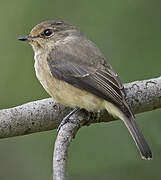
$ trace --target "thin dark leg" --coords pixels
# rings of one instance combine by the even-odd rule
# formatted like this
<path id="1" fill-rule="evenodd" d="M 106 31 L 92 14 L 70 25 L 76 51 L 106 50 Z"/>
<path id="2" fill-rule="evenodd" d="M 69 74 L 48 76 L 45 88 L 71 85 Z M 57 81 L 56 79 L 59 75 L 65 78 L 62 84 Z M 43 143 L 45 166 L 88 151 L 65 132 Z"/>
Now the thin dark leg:
<path id="1" fill-rule="evenodd" d="M 73 114 L 79 110 L 81 109 L 78 107 L 75 108 L 66 116 L 64 118 L 61 122 L 59 126 L 58 127 L 57 132 L 59 132 L 59 131 L 63 125 L 67 123 L 69 119 Z"/>

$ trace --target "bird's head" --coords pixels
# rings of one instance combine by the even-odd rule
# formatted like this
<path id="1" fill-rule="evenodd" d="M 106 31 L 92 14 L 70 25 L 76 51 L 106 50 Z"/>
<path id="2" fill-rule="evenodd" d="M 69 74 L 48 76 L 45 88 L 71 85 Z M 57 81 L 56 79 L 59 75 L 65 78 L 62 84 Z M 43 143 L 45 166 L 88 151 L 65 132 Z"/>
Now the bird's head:
<path id="1" fill-rule="evenodd" d="M 74 36 L 76 36 L 80 34 L 80 31 L 74 26 L 68 23 L 63 21 L 59 21 L 49 20 L 50 21 L 46 21 L 42 22 L 34 27 L 31 31 L 28 36 L 21 37 L 17 38 L 22 41 L 28 41 L 32 46 L 34 51 L 36 51 L 42 49 L 44 50 L 52 48 L 57 44 L 60 42 L 65 42 Z"/>

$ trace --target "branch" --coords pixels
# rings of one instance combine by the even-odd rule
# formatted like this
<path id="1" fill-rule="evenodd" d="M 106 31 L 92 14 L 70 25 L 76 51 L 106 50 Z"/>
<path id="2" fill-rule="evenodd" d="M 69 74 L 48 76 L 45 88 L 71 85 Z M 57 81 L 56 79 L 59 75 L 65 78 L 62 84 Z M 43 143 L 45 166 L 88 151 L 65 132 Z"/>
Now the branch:
<path id="1" fill-rule="evenodd" d="M 36 132 L 45 131 L 57 128 L 62 119 L 72 110 L 57 103 L 51 98 L 32 102 L 19 106 L 8 109 L 0 110 L 0 138 L 4 138 L 28 134 Z M 153 110 L 161 107 L 161 76 L 159 78 L 141 81 L 132 82 L 124 85 L 127 96 L 127 102 L 131 106 L 134 113 L 139 113 Z M 53 165 L 54 175 L 55 180 L 66 180 L 66 173 L 65 175 L 66 168 L 67 150 L 72 139 L 76 134 L 79 128 L 75 124 L 67 123 L 61 129 L 58 134 L 57 139 L 55 143 L 55 147 L 53 159 Z M 82 110 L 70 117 L 74 120 L 79 120 L 82 125 L 89 120 L 93 123 L 102 122 L 106 122 L 116 120 L 105 111 L 90 113 L 84 110 Z"/>
<path id="2" fill-rule="evenodd" d="M 47 99 L 32 102 L 19 106 L 7 109 L 0 110 L 0 138 L 5 138 L 9 137 L 23 135 L 43 131 L 47 131 L 52 129 L 56 129 L 59 124 L 63 118 L 71 111 L 71 108 L 66 107 L 55 102 L 51 97 Z M 159 78 L 141 81 L 132 82 L 124 85 L 127 95 L 127 101 L 131 106 L 134 113 L 138 113 L 150 111 L 161 107 L 161 76 Z M 82 111 L 77 118 L 81 120 L 82 123 L 89 119 L 90 119 L 92 123 L 101 122 L 106 122 L 116 120 L 109 115 L 106 111 L 102 111 L 98 114 L 99 113 L 91 115 L 92 114 L 85 111 Z"/>
<path id="3" fill-rule="evenodd" d="M 66 123 L 60 130 L 58 134 L 57 138 L 55 142 L 53 158 L 53 180 L 65 180 L 66 178 L 66 169 L 67 155 L 67 151 L 71 141 L 76 134 L 79 128 L 79 127 L 76 126 L 76 124 L 70 123 Z"/>

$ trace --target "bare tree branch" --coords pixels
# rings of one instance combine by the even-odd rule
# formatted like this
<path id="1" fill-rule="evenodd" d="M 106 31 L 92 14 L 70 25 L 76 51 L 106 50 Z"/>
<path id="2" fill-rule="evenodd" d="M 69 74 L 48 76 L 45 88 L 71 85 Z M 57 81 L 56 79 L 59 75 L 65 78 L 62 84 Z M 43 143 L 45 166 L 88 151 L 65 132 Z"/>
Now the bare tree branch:
<path id="1" fill-rule="evenodd" d="M 53 180 L 65 180 L 66 178 L 66 169 L 67 155 L 67 151 L 69 146 L 72 139 L 75 135 L 79 128 L 76 124 L 70 123 L 66 123 L 60 130 L 57 137 L 54 148 L 53 161 Z"/>
<path id="2" fill-rule="evenodd" d="M 32 102 L 23 105 L 7 109 L 0 110 L 0 138 L 4 138 L 28 134 L 36 132 L 45 131 L 57 128 L 57 127 L 65 115 L 66 116 L 71 110 L 71 109 L 57 103 L 51 98 Z M 159 78 L 141 81 L 132 82 L 124 85 L 127 95 L 127 101 L 131 106 L 135 114 L 139 113 L 153 110 L 161 107 L 161 76 Z M 55 147 L 53 161 L 53 167 L 54 173 L 53 178 L 56 180 L 66 180 L 66 169 L 67 151 L 70 143 L 72 139 L 76 134 L 79 128 L 75 124 L 67 123 L 60 130 L 55 143 Z M 90 113 L 84 110 L 82 110 L 70 117 L 74 120 L 78 119 L 83 126 L 89 119 L 91 123 L 114 121 L 112 120 L 116 120 L 105 111 Z"/>
<path id="3" fill-rule="evenodd" d="M 0 110 L 0 138 L 4 138 L 28 134 L 36 132 L 45 131 L 57 128 L 63 117 L 69 113 L 71 109 L 55 102 L 51 97 L 47 99 L 32 102 L 19 106 L 8 109 Z M 127 93 L 127 100 L 129 104 L 131 104 L 134 114 L 153 110 L 161 107 L 161 76 L 159 78 L 141 81 L 132 82 L 124 85 Z M 91 123 L 102 122 L 106 122 L 116 120 L 105 111 L 102 111 L 98 114 L 91 116 L 91 113 L 83 112 L 79 114 L 78 119 L 82 119 L 82 121 L 86 121 L 87 118 L 91 118 Z"/>

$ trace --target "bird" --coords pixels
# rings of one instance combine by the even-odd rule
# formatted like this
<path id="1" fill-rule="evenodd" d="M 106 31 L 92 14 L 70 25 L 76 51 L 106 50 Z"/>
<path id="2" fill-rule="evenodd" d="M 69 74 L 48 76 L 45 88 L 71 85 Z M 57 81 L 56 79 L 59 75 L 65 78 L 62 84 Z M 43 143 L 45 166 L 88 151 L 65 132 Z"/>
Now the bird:
<path id="1" fill-rule="evenodd" d="M 152 153 L 149 146 L 136 122 L 136 120 L 131 108 L 126 101 L 126 93 L 123 85 L 118 75 L 98 48 L 98 47 L 81 32 L 79 28 L 65 21 L 48 20 L 36 25 L 27 36 L 17 38 L 22 41 L 27 41 L 32 46 L 34 53 L 34 58 L 35 62 L 34 64 L 36 75 L 38 79 L 44 88 L 49 94 L 52 97 L 59 103 L 75 109 L 65 117 L 61 124 L 61 125 L 74 113 L 80 109 L 85 109 L 88 111 L 94 111 L 106 109 L 110 114 L 122 120 L 132 137 L 141 155 L 142 159 L 152 159 Z"/>

